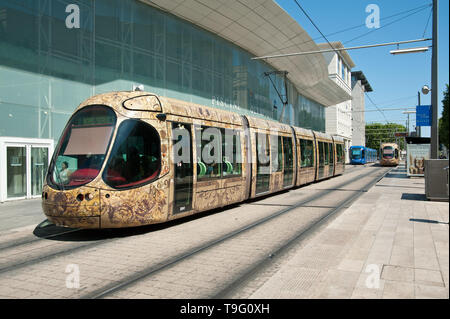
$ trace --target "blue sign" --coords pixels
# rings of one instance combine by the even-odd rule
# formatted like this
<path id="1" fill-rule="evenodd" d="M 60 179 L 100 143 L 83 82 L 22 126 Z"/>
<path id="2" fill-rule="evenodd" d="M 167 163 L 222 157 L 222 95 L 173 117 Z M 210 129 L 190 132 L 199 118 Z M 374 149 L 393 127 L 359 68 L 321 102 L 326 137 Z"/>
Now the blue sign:
<path id="1" fill-rule="evenodd" d="M 422 105 L 420 106 L 416 106 L 416 126 L 431 126 L 431 105 Z"/>

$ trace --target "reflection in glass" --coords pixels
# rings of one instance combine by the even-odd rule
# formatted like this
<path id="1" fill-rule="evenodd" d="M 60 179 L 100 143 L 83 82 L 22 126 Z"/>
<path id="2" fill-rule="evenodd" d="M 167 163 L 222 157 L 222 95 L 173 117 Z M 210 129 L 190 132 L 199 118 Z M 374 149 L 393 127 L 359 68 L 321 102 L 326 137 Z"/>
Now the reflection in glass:
<path id="1" fill-rule="evenodd" d="M 311 140 L 300 139 L 300 146 L 301 162 L 301 166 L 302 168 L 307 167 L 313 167 L 314 161 L 314 156 L 313 141 Z"/>
<path id="2" fill-rule="evenodd" d="M 66 127 L 61 138 L 49 170 L 48 179 L 49 184 L 57 187 L 66 188 L 72 188 L 86 184 L 94 179 L 98 174 L 103 163 L 116 121 L 116 116 L 113 110 L 108 107 L 100 105 L 92 105 L 79 110 L 72 118 Z"/>
<path id="3" fill-rule="evenodd" d="M 39 195 L 42 191 L 45 175 L 47 171 L 48 165 L 48 148 L 44 147 L 45 148 L 37 147 L 31 147 L 31 169 L 32 173 L 31 178 L 31 189 L 32 195 Z"/>
<path id="4" fill-rule="evenodd" d="M 157 177 L 160 169 L 161 156 L 159 135 L 153 127 L 143 121 L 131 119 L 125 121 L 120 124 L 112 150 L 107 164 L 103 174 L 103 178 L 108 185 L 118 188 L 133 187 L 149 182 Z"/>
<path id="5" fill-rule="evenodd" d="M 26 147 L 7 147 L 7 198 L 17 197 L 21 197 L 26 196 Z"/>

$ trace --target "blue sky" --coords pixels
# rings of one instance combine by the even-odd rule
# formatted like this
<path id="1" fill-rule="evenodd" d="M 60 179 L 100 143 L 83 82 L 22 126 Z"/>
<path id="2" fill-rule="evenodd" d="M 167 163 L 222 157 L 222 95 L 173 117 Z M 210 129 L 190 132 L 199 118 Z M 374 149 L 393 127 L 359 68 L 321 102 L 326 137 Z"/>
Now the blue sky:
<path id="1" fill-rule="evenodd" d="M 329 41 L 341 41 L 345 47 L 424 38 L 431 38 L 432 32 L 432 21 L 431 17 L 425 32 L 425 28 L 431 11 L 431 6 L 421 9 L 419 7 L 431 4 L 432 0 L 397 0 L 393 1 L 383 0 L 343 0 L 339 1 L 331 0 L 296 0 L 302 6 Z M 412 107 L 417 105 L 417 93 L 425 83 L 431 88 L 431 48 L 424 53 L 392 55 L 388 52 L 396 46 L 373 48 L 347 51 L 356 65 L 352 71 L 362 70 L 374 91 L 368 94 L 373 102 L 380 108 L 389 108 Z M 438 45 L 439 83 L 439 118 L 442 112 L 441 102 L 446 83 L 449 83 L 449 0 L 439 0 L 439 41 Z M 317 43 L 326 42 L 306 17 L 297 5 L 294 0 L 276 0 L 308 33 Z M 393 122 L 405 125 L 407 116 L 400 111 L 384 111 L 384 116 L 378 112 L 365 112 L 366 122 L 386 122 L 385 118 Z M 366 7 L 370 4 L 376 4 L 380 11 L 380 29 L 370 29 L 365 26 L 365 22 L 370 13 L 366 13 Z M 417 47 L 431 45 L 431 41 L 400 45 L 400 48 Z M 431 93 L 425 95 L 421 94 L 421 104 L 431 104 Z M 376 110 L 375 106 L 366 98 L 366 110 Z M 332 33 L 359 25 L 363 26 L 344 32 L 332 35 Z M 430 132 L 429 128 L 422 128 L 422 136 L 429 136 Z M 411 130 L 415 124 L 415 115 L 410 114 Z M 372 30 L 377 30 L 354 40 L 351 40 Z M 404 12 L 415 8 L 419 9 Z"/>

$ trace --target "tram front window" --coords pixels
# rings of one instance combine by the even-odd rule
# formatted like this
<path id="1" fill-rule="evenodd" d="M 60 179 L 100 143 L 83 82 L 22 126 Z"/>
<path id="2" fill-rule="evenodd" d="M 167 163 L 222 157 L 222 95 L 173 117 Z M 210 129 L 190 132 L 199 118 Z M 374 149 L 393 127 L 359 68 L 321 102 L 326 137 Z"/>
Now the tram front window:
<path id="1" fill-rule="evenodd" d="M 111 153 L 103 174 L 103 178 L 106 183 L 112 187 L 119 188 L 124 188 L 133 187 L 147 183 L 156 178 L 160 170 L 160 140 L 159 135 L 153 127 L 146 123 L 139 120 L 129 119 L 120 124 Z"/>
<path id="2" fill-rule="evenodd" d="M 383 148 L 383 158 L 388 159 L 392 159 L 394 156 L 394 148 L 391 146 L 387 146 Z"/>
<path id="3" fill-rule="evenodd" d="M 352 149 L 351 155 L 352 157 L 352 159 L 360 159 L 361 157 L 361 149 Z"/>
<path id="4" fill-rule="evenodd" d="M 48 183 L 54 187 L 64 189 L 77 187 L 86 184 L 94 179 L 98 174 L 104 161 L 105 155 L 109 145 L 116 121 L 116 116 L 113 110 L 105 106 L 99 105 L 92 105 L 79 110 L 70 120 L 63 133 L 50 166 L 47 178 Z"/>

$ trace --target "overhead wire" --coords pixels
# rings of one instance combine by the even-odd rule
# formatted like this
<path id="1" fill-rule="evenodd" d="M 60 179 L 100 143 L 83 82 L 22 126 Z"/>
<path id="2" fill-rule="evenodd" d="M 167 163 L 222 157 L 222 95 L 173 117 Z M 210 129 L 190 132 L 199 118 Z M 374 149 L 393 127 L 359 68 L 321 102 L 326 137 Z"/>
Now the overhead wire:
<path id="1" fill-rule="evenodd" d="M 383 28 L 393 24 L 406 18 L 417 13 L 422 11 L 428 7 L 433 5 L 430 3 L 419 7 L 415 9 L 411 9 L 402 13 L 405 13 L 413 11 L 413 12 L 407 15 L 382 26 L 382 27 L 370 31 L 356 37 L 348 41 L 344 42 L 345 44 L 353 41 Z M 313 20 L 305 10 L 298 2 L 297 0 L 293 0 L 296 4 L 311 23 L 334 51 L 339 54 L 327 38 L 322 32 Z M 390 122 L 389 121 L 384 113 L 373 101 L 367 93 L 366 91 L 365 94 L 369 100 L 383 116 L 386 122 Z M 427 29 L 428 22 L 426 27 Z M 396 15 L 400 15 L 400 13 Z"/>
<path id="2" fill-rule="evenodd" d="M 393 15 L 381 18 L 380 17 L 380 21 L 387 20 L 396 16 L 397 16 L 413 11 L 420 9 L 420 10 L 430 6 L 432 4 L 426 4 L 420 6 L 394 14 Z M 355 26 L 351 27 L 338 31 L 328 34 L 326 35 L 329 36 L 330 36 L 338 34 L 355 29 L 366 26 L 366 23 L 365 23 Z M 318 39 L 320 39 L 320 37 L 316 37 L 318 38 L 311 39 L 314 41 Z"/>
<path id="3" fill-rule="evenodd" d="M 298 2 L 299 1 L 295 0 L 294 1 L 301 10 L 310 21 L 312 24 L 327 42 L 330 46 L 336 52 L 335 48 L 332 46 L 330 42 L 327 38 L 320 30 L 317 25 L 316 25 L 312 19 Z M 369 96 L 368 96 L 366 92 L 365 93 L 366 95 L 374 106 L 378 109 L 379 109 Z M 385 115 L 382 111 L 379 112 L 382 114 L 386 121 L 388 121 Z"/>
<path id="4" fill-rule="evenodd" d="M 431 6 L 433 4 L 426 4 L 420 6 L 403 11 L 394 14 L 389 16 L 380 18 L 380 21 L 387 20 L 394 17 L 401 15 L 420 9 L 424 9 L 427 7 Z M 365 23 L 350 27 L 334 32 L 324 35 L 327 37 L 331 36 L 363 27 L 367 25 Z M 283 48 L 284 49 L 289 49 L 292 47 L 296 47 L 300 45 L 315 41 L 322 38 L 324 36 L 320 36 L 320 37 L 313 38 L 309 40 Z M 292 40 L 292 38 L 291 37 L 288 41 Z M 296 37 L 297 35 L 293 36 Z"/>
<path id="5" fill-rule="evenodd" d="M 397 19 L 382 26 L 373 30 L 371 30 L 362 34 L 342 43 L 347 44 L 354 41 L 355 40 L 370 34 L 386 27 L 404 19 L 422 11 L 426 9 L 428 7 L 433 5 L 431 4 L 429 4 L 424 7 L 413 12 L 407 15 Z"/>
<path id="6" fill-rule="evenodd" d="M 309 20 L 316 29 L 322 36 L 327 42 L 334 51 L 335 49 L 327 38 L 320 30 L 317 25 L 316 25 L 312 19 L 308 14 L 298 2 L 299 1 L 295 0 L 294 1 L 301 10 Z"/>
<path id="7" fill-rule="evenodd" d="M 369 100 L 377 109 L 382 115 L 387 122 L 388 122 L 388 121 L 385 115 L 373 101 L 367 93 L 366 91 L 365 93 L 365 97 L 366 95 Z"/>
<path id="8" fill-rule="evenodd" d="M 426 25 L 423 33 L 423 37 L 424 37 L 428 27 L 430 19 L 432 15 L 433 10 L 431 7 L 430 11 Z"/>

